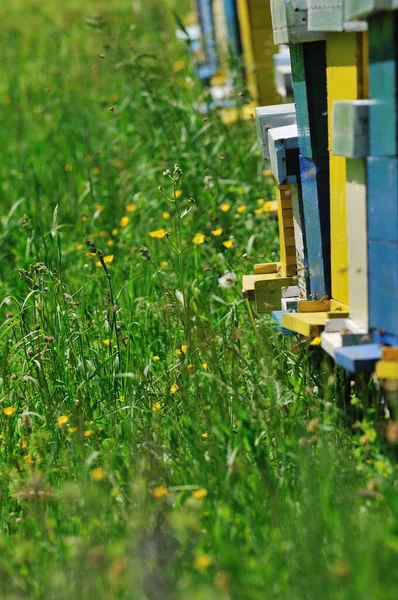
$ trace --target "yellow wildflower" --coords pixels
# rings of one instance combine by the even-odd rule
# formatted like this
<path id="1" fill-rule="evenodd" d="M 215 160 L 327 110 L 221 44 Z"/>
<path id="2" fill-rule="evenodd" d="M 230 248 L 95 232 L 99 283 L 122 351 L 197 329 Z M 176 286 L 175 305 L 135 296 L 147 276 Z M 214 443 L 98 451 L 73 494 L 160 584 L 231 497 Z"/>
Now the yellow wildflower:
<path id="1" fill-rule="evenodd" d="M 258 198 L 257 203 L 259 206 L 263 206 L 265 201 L 264 199 L 259 199 Z"/>
<path id="2" fill-rule="evenodd" d="M 103 257 L 103 260 L 105 264 L 109 264 L 113 262 L 114 258 L 114 255 L 108 255 Z M 96 266 L 101 267 L 102 265 L 101 261 L 97 261 L 96 264 Z"/>
<path id="3" fill-rule="evenodd" d="M 201 233 L 196 233 L 192 241 L 193 241 L 194 244 L 199 245 L 203 243 L 204 243 L 205 239 L 205 235 Z"/>
<path id="4" fill-rule="evenodd" d="M 192 372 L 194 369 L 194 365 L 192 364 L 188 364 L 187 366 L 187 370 L 190 372 Z"/>
<path id="5" fill-rule="evenodd" d="M 33 464 L 33 458 L 29 455 L 25 455 L 24 457 L 24 461 L 28 464 Z"/>
<path id="6" fill-rule="evenodd" d="M 194 562 L 194 566 L 200 569 L 205 569 L 209 567 L 211 563 L 211 558 L 209 555 L 205 554 L 195 558 Z"/>
<path id="7" fill-rule="evenodd" d="M 111 343 L 111 339 L 107 338 L 108 339 L 104 339 L 103 342 L 105 345 L 109 346 Z"/>
<path id="8" fill-rule="evenodd" d="M 98 232 L 98 236 L 104 238 L 102 237 L 106 237 L 107 234 L 106 233 L 104 230 L 102 230 Z"/>
<path id="9" fill-rule="evenodd" d="M 118 233 L 118 229 L 116 228 L 114 228 L 111 233 L 112 233 L 113 236 L 116 236 Z"/>
<path id="10" fill-rule="evenodd" d="M 272 208 L 272 204 L 274 204 L 270 201 L 268 202 L 266 202 L 263 207 L 263 210 L 266 214 L 266 212 L 270 212 Z"/>
<path id="11" fill-rule="evenodd" d="M 208 494 L 208 493 L 207 489 L 203 488 L 199 488 L 201 489 L 195 490 L 192 492 L 192 496 L 196 499 L 200 500 L 205 498 Z"/>
<path id="12" fill-rule="evenodd" d="M 104 479 L 106 474 L 104 469 L 101 467 L 97 467 L 91 470 L 91 478 L 95 481 L 100 481 Z"/>
<path id="13" fill-rule="evenodd" d="M 153 238 L 157 238 L 160 239 L 165 237 L 165 235 L 166 231 L 163 229 L 158 229 L 160 230 L 156 230 L 149 232 L 149 236 Z"/>
<path id="14" fill-rule="evenodd" d="M 321 344 L 321 337 L 317 336 L 319 337 L 315 337 L 311 340 L 310 345 L 315 346 L 317 346 Z"/>
<path id="15" fill-rule="evenodd" d="M 178 199 L 182 194 L 182 190 L 178 189 L 177 191 L 176 189 L 173 195 L 174 198 Z"/>
<path id="16" fill-rule="evenodd" d="M 205 432 L 201 434 L 202 439 L 207 440 L 208 438 L 208 434 L 209 433 Z"/>
<path id="17" fill-rule="evenodd" d="M 85 430 L 83 433 L 84 437 L 88 438 L 89 436 L 90 438 L 93 433 L 93 431 L 91 430 Z"/>
<path id="18" fill-rule="evenodd" d="M 263 170 L 263 176 L 268 177 L 272 177 L 273 175 L 272 170 L 270 169 L 267 169 Z"/>
<path id="19" fill-rule="evenodd" d="M 168 211 L 164 211 L 162 214 L 162 218 L 165 219 L 169 219 L 170 217 L 170 213 Z"/>
<path id="20" fill-rule="evenodd" d="M 231 206 L 231 204 L 227 203 L 222 203 L 220 206 L 220 210 L 223 212 L 228 212 L 230 210 Z"/>
<path id="21" fill-rule="evenodd" d="M 202 365 L 201 365 L 204 370 L 207 370 L 208 368 L 208 366 L 206 362 L 203 362 Z"/>
<path id="22" fill-rule="evenodd" d="M 161 499 L 168 495 L 167 489 L 165 486 L 161 485 L 158 486 L 155 486 L 151 491 L 152 496 L 157 499 Z"/>
<path id="23" fill-rule="evenodd" d="M 27 440 L 23 440 L 21 443 L 21 447 L 22 449 L 26 449 L 27 447 Z"/>
<path id="24" fill-rule="evenodd" d="M 185 60 L 180 59 L 175 62 L 173 66 L 173 70 L 174 72 L 178 72 L 185 68 L 186 64 Z"/>
<path id="25" fill-rule="evenodd" d="M 96 204 L 95 207 L 96 210 L 101 212 L 102 211 L 104 210 L 105 206 L 106 205 L 100 204 Z"/>
<path id="26" fill-rule="evenodd" d="M 119 397 L 119 401 L 122 403 L 126 402 L 125 401 L 125 397 L 124 395 L 120 395 Z"/>
<path id="27" fill-rule="evenodd" d="M 136 211 L 137 209 L 137 205 L 134 203 L 130 203 L 125 205 L 125 208 L 128 213 L 132 213 Z"/>
<path id="28" fill-rule="evenodd" d="M 166 268 L 168 264 L 167 261 L 162 261 L 161 264 L 161 268 L 164 269 Z"/>
<path id="29" fill-rule="evenodd" d="M 256 215 L 259 215 L 263 213 L 263 209 L 262 207 L 257 209 L 255 209 L 254 212 Z"/>
<path id="30" fill-rule="evenodd" d="M 95 158 L 91 155 L 87 155 L 85 158 L 85 159 L 87 163 L 91 163 L 94 159 Z"/>
<path id="31" fill-rule="evenodd" d="M 152 406 L 152 411 L 156 412 L 156 411 L 160 410 L 163 406 L 163 404 L 161 402 L 157 401 Z"/>
<path id="32" fill-rule="evenodd" d="M 215 236 L 219 236 L 221 235 L 223 230 L 221 229 L 223 228 L 217 228 L 219 229 L 212 230 L 212 235 Z"/>
<path id="33" fill-rule="evenodd" d="M 68 423 L 69 419 L 69 417 L 65 415 L 62 415 L 57 417 L 57 420 L 59 427 L 62 427 Z"/>
<path id="34" fill-rule="evenodd" d="M 96 175 L 100 174 L 101 170 L 99 167 L 94 167 L 91 172 L 92 172 L 92 174 Z"/>
<path id="35" fill-rule="evenodd" d="M 81 215 L 81 220 L 82 222 L 86 222 L 88 219 L 88 218 L 86 214 L 82 214 L 84 215 Z"/>
<path id="36" fill-rule="evenodd" d="M 17 409 L 16 408 L 16 407 L 11 406 L 3 409 L 3 412 L 5 415 L 10 417 L 13 416 Z"/>
<path id="37" fill-rule="evenodd" d="M 71 172 L 73 170 L 73 166 L 70 164 L 65 164 L 64 169 L 67 172 Z"/>
<path id="38" fill-rule="evenodd" d="M 129 217 L 127 216 L 123 216 L 120 221 L 120 227 L 124 228 L 128 225 L 129 221 Z"/>
<path id="39" fill-rule="evenodd" d="M 69 433 L 73 434 L 74 433 L 76 432 L 78 428 L 76 427 L 70 427 L 69 429 Z"/>
<path id="40" fill-rule="evenodd" d="M 76 245 L 76 250 L 80 251 L 84 249 L 84 245 L 80 243 Z"/>
<path id="41" fill-rule="evenodd" d="M 170 390 L 171 393 L 174 394 L 179 390 L 179 386 L 178 385 L 174 383 L 171 387 Z"/>
<path id="42" fill-rule="evenodd" d="M 226 240 L 228 241 L 224 241 L 223 244 L 226 248 L 231 248 L 233 244 L 233 240 Z"/>
<path id="43" fill-rule="evenodd" d="M 107 246 L 110 247 L 114 245 L 115 243 L 116 242 L 112 239 L 109 239 L 107 242 Z"/>
<path id="44" fill-rule="evenodd" d="M 160 357 L 155 355 L 154 357 L 153 355 L 153 361 L 159 361 L 160 359 Z"/>
<path id="45" fill-rule="evenodd" d="M 120 159 L 116 158 L 111 161 L 111 163 L 114 167 L 119 168 L 123 165 L 122 161 Z"/>
<path id="46" fill-rule="evenodd" d="M 186 354 L 187 348 L 188 346 L 186 344 L 182 344 L 181 346 L 181 350 L 183 354 Z"/>

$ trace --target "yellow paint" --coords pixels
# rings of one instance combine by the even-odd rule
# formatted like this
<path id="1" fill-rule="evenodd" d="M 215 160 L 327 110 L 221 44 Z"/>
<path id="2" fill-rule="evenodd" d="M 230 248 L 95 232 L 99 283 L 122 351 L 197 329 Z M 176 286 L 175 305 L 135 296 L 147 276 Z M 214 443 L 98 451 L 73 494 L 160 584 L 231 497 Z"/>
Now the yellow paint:
<path id="1" fill-rule="evenodd" d="M 281 266 L 282 265 L 278 262 L 274 262 L 276 263 L 271 263 L 255 264 L 254 267 L 254 273 L 257 274 L 267 274 L 276 273 L 280 270 Z"/>
<path id="2" fill-rule="evenodd" d="M 298 302 L 297 308 L 299 313 L 327 312 L 330 311 L 330 301 L 324 301 L 318 300 L 310 301 L 305 300 Z"/>
<path id="3" fill-rule="evenodd" d="M 332 297 L 336 300 L 345 304 L 349 303 L 348 280 L 348 249 L 346 203 L 346 158 L 334 156 L 330 151 L 330 216 L 331 238 L 331 265 Z M 333 103 L 338 100 L 353 100 L 359 98 L 358 73 L 357 61 L 359 60 L 357 49 L 357 33 L 328 33 L 326 37 L 327 67 L 328 113 L 329 150 L 332 145 L 332 123 Z"/>
<path id="4" fill-rule="evenodd" d="M 349 312 L 349 306 L 346 304 L 339 302 L 334 299 L 333 298 L 330 302 L 330 309 L 331 311 L 335 311 L 336 313 L 341 312 Z"/>
<path id="5" fill-rule="evenodd" d="M 275 87 L 273 69 L 273 55 L 275 51 L 273 40 L 270 3 L 260 0 L 237 0 L 237 7 L 244 64 L 248 89 L 254 101 L 261 105 L 271 105 L 279 102 Z"/>
<path id="6" fill-rule="evenodd" d="M 289 286 L 294 284 L 294 280 L 290 277 L 283 277 L 278 273 L 271 273 L 267 274 L 256 274 L 244 275 L 242 279 L 242 287 L 243 291 L 247 296 L 250 300 L 254 300 L 255 286 L 257 282 L 266 282 L 268 289 L 275 289 Z"/>
<path id="7" fill-rule="evenodd" d="M 280 255 L 281 271 L 282 275 L 286 275 L 288 267 L 296 268 L 296 257 L 295 246 L 290 243 L 292 238 L 291 231 L 293 223 L 292 198 L 292 193 L 291 186 L 287 185 L 283 185 L 276 188 L 276 199 L 278 210 L 278 219 L 280 246 Z M 293 269 L 289 269 L 290 274 Z"/>
<path id="8" fill-rule="evenodd" d="M 327 317 L 327 312 L 316 312 L 314 313 L 284 313 L 282 319 L 282 326 L 307 337 L 316 337 L 320 335 L 326 323 Z"/>
<path id="9" fill-rule="evenodd" d="M 398 362 L 382 360 L 376 363 L 376 368 L 375 372 L 378 379 L 398 379 Z"/>

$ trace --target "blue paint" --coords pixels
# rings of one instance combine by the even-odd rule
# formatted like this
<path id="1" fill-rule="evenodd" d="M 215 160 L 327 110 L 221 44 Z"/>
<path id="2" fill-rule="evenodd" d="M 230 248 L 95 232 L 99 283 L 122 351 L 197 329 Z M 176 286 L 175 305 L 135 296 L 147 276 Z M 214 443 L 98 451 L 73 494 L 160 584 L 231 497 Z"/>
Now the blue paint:
<path id="1" fill-rule="evenodd" d="M 394 347 L 398 347 L 398 335 L 389 334 L 388 332 L 383 332 L 380 330 L 374 330 L 372 333 L 372 339 L 374 343 L 392 346 Z"/>
<path id="2" fill-rule="evenodd" d="M 368 237 L 375 240 L 380 240 L 398 242 L 398 158 L 388 157 L 369 157 L 367 160 L 367 188 L 368 198 L 367 205 Z"/>
<path id="3" fill-rule="evenodd" d="M 227 25 L 228 35 L 228 39 L 229 45 L 232 55 L 237 56 L 241 55 L 241 43 L 237 13 L 236 0 L 224 0 L 224 12 Z"/>
<path id="4" fill-rule="evenodd" d="M 398 151 L 397 88 L 397 70 L 398 18 L 396 12 L 383 12 L 368 18 L 369 43 L 369 97 L 377 103 L 370 105 L 370 119 L 369 123 L 370 139 L 370 155 L 379 156 L 396 155 Z"/>
<path id="5" fill-rule="evenodd" d="M 203 80 L 209 80 L 217 71 L 219 64 L 217 55 L 215 34 L 213 13 L 212 10 L 212 0 L 198 0 L 198 8 L 199 18 L 203 39 L 204 51 L 205 49 L 206 62 L 198 67 L 198 76 Z"/>
<path id="6" fill-rule="evenodd" d="M 375 364 L 382 356 L 382 348 L 377 344 L 363 344 L 365 345 L 351 346 L 335 349 L 335 362 L 349 372 L 366 372 L 370 373 L 374 370 Z"/>
<path id="7" fill-rule="evenodd" d="M 272 319 L 275 323 L 275 327 L 278 332 L 284 335 L 294 335 L 294 332 L 284 327 L 282 327 L 282 321 L 283 315 L 283 314 L 289 311 L 280 310 L 276 311 L 272 311 Z"/>
<path id="8" fill-rule="evenodd" d="M 319 299 L 326 294 L 330 296 L 331 290 L 330 261 L 330 206 L 329 183 L 329 162 L 327 158 L 313 160 L 300 156 L 301 187 L 303 212 L 305 224 L 306 244 L 306 257 L 308 264 L 308 273 L 310 293 L 313 299 Z"/>
<path id="9" fill-rule="evenodd" d="M 380 329 L 391 334 L 398 335 L 398 243 L 388 241 L 370 240 L 368 242 L 369 298 L 369 326 L 373 329 Z"/>
<path id="10" fill-rule="evenodd" d="M 308 158 L 322 158 L 328 156 L 327 94 L 326 75 L 326 46 L 324 41 L 319 41 L 303 44 L 290 44 L 290 50 L 294 99 L 296 106 L 296 113 L 300 154 Z"/>

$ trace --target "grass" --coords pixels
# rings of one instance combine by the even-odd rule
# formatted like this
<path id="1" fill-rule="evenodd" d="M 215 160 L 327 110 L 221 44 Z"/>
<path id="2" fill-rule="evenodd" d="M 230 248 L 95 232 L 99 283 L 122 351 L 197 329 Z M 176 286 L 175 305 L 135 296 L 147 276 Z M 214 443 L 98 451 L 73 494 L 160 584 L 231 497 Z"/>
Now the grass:
<path id="1" fill-rule="evenodd" d="M 252 263 L 278 257 L 277 225 L 262 209 L 273 196 L 271 181 L 262 176 L 263 164 L 256 147 L 253 122 L 225 128 L 216 113 L 200 116 L 194 106 L 209 99 L 195 77 L 184 47 L 174 39 L 173 2 L 113 0 L 106 2 L 16 0 L 1 6 L 0 129 L 1 133 L 0 326 L 0 598 L 102 599 L 337 599 L 394 598 L 397 590 L 398 516 L 396 453 L 397 431 L 371 382 L 359 379 L 349 388 L 342 374 L 324 362 L 320 350 L 277 335 L 266 316 L 253 318 L 239 292 L 241 274 L 252 271 Z M 174 3 L 183 16 L 189 7 Z"/>

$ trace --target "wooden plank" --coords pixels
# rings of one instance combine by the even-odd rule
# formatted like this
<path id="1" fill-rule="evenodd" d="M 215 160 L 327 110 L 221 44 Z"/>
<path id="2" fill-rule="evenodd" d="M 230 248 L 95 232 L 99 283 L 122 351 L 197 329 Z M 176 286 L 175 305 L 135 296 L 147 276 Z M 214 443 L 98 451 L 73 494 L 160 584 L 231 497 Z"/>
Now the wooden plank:
<path id="1" fill-rule="evenodd" d="M 350 314 L 351 318 L 362 327 L 368 329 L 368 263 L 367 240 L 367 207 L 366 174 L 365 159 L 347 159 L 347 166 L 346 192 L 347 204 L 348 261 L 349 298 Z"/>
<path id="2" fill-rule="evenodd" d="M 340 32 L 343 31 L 344 16 L 343 13 L 343 0 L 308 0 L 308 27 L 310 30 L 321 31 L 336 31 Z"/>
<path id="3" fill-rule="evenodd" d="M 301 313 L 326 312 L 330 311 L 330 301 L 312 300 L 314 301 L 300 301 L 298 304 L 298 312 Z"/>
<path id="4" fill-rule="evenodd" d="M 366 100 L 355 100 L 353 101 L 337 101 L 333 103 L 333 114 L 332 151 L 334 155 L 341 156 L 348 158 L 364 158 L 368 156 L 370 152 L 369 143 L 369 108 L 372 101 Z"/>
<path id="5" fill-rule="evenodd" d="M 259 143 L 262 150 L 263 157 L 266 159 L 270 159 L 268 140 L 268 131 L 273 128 L 277 128 L 295 124 L 296 120 L 296 111 L 294 103 L 277 105 L 267 106 L 260 106 L 255 108 L 256 121 L 257 137 Z"/>
<path id="6" fill-rule="evenodd" d="M 382 360 L 376 363 L 375 373 L 378 379 L 398 379 L 398 362 L 393 362 Z"/>
<path id="7" fill-rule="evenodd" d="M 238 18 L 237 13 L 236 0 L 223 0 L 223 4 L 226 23 L 228 34 L 228 45 L 232 53 L 235 57 L 239 56 L 241 52 L 241 44 L 240 39 Z"/>
<path id="8" fill-rule="evenodd" d="M 355 19 L 363 17 L 367 17 L 382 10 L 393 10 L 398 8 L 398 4 L 397 0 L 344 0 L 345 18 L 348 19 Z"/>
<path id="9" fill-rule="evenodd" d="M 384 347 L 382 351 L 382 360 L 385 361 L 390 361 L 397 362 L 398 364 L 398 347 Z"/>
<path id="10" fill-rule="evenodd" d="M 299 178 L 299 164 L 298 155 L 299 157 L 297 125 L 292 125 L 268 129 L 268 139 L 269 155 L 271 163 L 271 169 L 276 180 L 279 185 L 296 183 Z"/>
<path id="11" fill-rule="evenodd" d="M 335 362 L 349 372 L 364 372 L 371 373 L 374 369 L 376 362 L 381 359 L 381 347 L 377 344 L 363 344 L 363 345 L 344 347 L 335 350 Z"/>
<path id="12" fill-rule="evenodd" d="M 292 204 L 294 228 L 294 234 L 296 253 L 296 259 L 298 278 L 298 284 L 301 296 L 306 299 L 309 294 L 308 277 L 307 259 L 305 239 L 305 234 L 303 212 L 303 207 L 301 190 L 301 186 L 292 186 Z"/>
<path id="13" fill-rule="evenodd" d="M 369 238 L 374 239 L 398 242 L 398 159 L 394 157 L 369 157 L 367 160 L 368 212 L 368 226 Z"/>
<path id="14" fill-rule="evenodd" d="M 336 156 L 330 153 L 330 232 L 331 254 L 331 287 L 332 297 L 341 302 L 348 304 L 349 300 L 348 285 L 348 251 L 347 228 L 346 199 L 346 159 L 340 156 Z M 333 132 L 332 124 L 333 102 L 340 100 L 354 100 L 358 98 L 357 52 L 357 38 L 355 33 L 328 33 L 326 38 L 328 106 L 329 147 L 331 151 Z"/>
<path id="15" fill-rule="evenodd" d="M 324 41 L 303 44 L 291 44 L 290 49 L 293 84 L 300 154 L 307 158 L 319 158 L 328 156 L 327 109 L 326 76 L 326 46 Z"/>
<path id="16" fill-rule="evenodd" d="M 322 312 L 317 313 L 284 313 L 282 320 L 282 325 L 288 329 L 289 329 L 307 337 L 314 337 L 319 336 L 325 325 L 327 318 L 326 313 Z"/>
<path id="17" fill-rule="evenodd" d="M 288 44 L 300 42 L 306 42 L 323 39 L 324 35 L 323 32 L 315 31 L 309 31 L 307 24 L 307 0 L 271 0 L 271 7 L 274 44 Z"/>
<path id="18" fill-rule="evenodd" d="M 254 273 L 257 274 L 267 274 L 276 273 L 280 270 L 281 266 L 280 262 L 275 262 L 273 263 L 269 263 L 255 264 L 254 267 Z"/>
<path id="19" fill-rule="evenodd" d="M 391 334 L 398 335 L 398 313 L 397 309 L 398 303 L 398 243 L 389 241 L 371 240 L 371 238 L 368 242 L 369 296 L 369 324 L 370 328 L 380 329 Z"/>
<path id="20" fill-rule="evenodd" d="M 273 77 L 272 39 L 271 28 L 267 26 L 257 29 L 253 27 L 253 22 L 254 8 L 259 6 L 257 0 L 236 0 L 238 15 L 244 67 L 249 91 L 253 99 L 260 105 L 276 104 L 278 100 Z M 271 23 L 270 14 L 270 7 L 268 3 L 264 2 L 264 18 L 267 17 L 267 22 Z M 269 51 L 266 50 L 269 45 Z"/>
<path id="21" fill-rule="evenodd" d="M 330 235 L 329 192 L 329 162 L 327 158 L 313 160 L 300 156 L 301 183 L 303 212 L 304 216 L 308 267 L 309 283 L 309 291 L 314 299 L 319 299 L 326 295 L 330 296 Z"/>
<path id="22" fill-rule="evenodd" d="M 370 106 L 370 119 L 369 123 L 370 141 L 370 155 L 375 156 L 393 156 L 398 154 L 398 122 L 397 109 L 398 99 L 397 80 L 398 16 L 397 12 L 384 12 L 370 17 L 368 22 L 369 28 L 368 36 L 369 44 L 369 97 L 376 102 Z"/>
<path id="23" fill-rule="evenodd" d="M 256 281 L 255 284 L 255 296 L 256 308 L 257 312 L 262 313 L 266 313 L 281 309 L 281 305 L 282 291 L 280 287 L 270 289 L 268 282 L 262 281 Z"/>
<path id="24" fill-rule="evenodd" d="M 285 311 L 283 310 L 276 310 L 272 312 L 272 319 L 275 323 L 276 328 L 281 334 L 286 335 L 293 335 L 293 332 L 281 326 L 282 322 L 283 315 Z"/>

